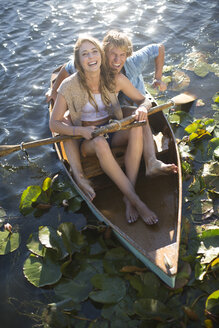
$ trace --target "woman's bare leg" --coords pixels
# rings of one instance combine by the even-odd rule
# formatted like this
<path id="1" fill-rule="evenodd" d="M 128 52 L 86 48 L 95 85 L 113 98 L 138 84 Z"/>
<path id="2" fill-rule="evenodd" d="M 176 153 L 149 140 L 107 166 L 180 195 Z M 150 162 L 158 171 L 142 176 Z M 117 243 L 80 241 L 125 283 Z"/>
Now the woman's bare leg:
<path id="1" fill-rule="evenodd" d="M 156 158 L 155 148 L 154 143 L 153 137 L 149 123 L 147 123 L 143 128 L 143 153 L 145 162 L 146 170 L 146 175 L 150 176 L 157 175 L 162 175 L 166 174 L 177 173 L 178 169 L 176 165 L 174 164 L 168 164 L 164 163 Z"/>
<path id="2" fill-rule="evenodd" d="M 85 156 L 88 155 L 96 154 L 99 160 L 101 166 L 103 170 L 112 180 L 118 187 L 132 205 L 135 209 L 136 208 L 139 214 L 145 223 L 150 224 L 155 224 L 158 220 L 156 214 L 154 213 L 143 203 L 135 192 L 134 188 L 131 182 L 128 178 L 124 173 L 116 161 L 107 142 L 104 137 L 98 137 L 90 141 L 84 141 L 82 145 L 82 151 Z"/>
<path id="3" fill-rule="evenodd" d="M 65 150 L 69 163 L 71 167 L 72 173 L 76 182 L 88 198 L 92 201 L 96 195 L 94 190 L 91 186 L 89 180 L 84 177 L 83 169 L 82 168 L 80 156 L 79 145 L 77 140 L 69 140 L 71 139 L 64 141 L 64 146 Z"/>
<path id="4" fill-rule="evenodd" d="M 80 154 L 79 145 L 79 141 L 77 140 L 69 139 L 64 142 L 64 147 L 71 169 L 73 175 L 75 180 L 78 185 L 89 199 L 92 201 L 95 197 L 96 195 L 94 190 L 91 186 L 89 180 L 84 177 L 83 169 L 82 168 Z M 67 111 L 63 119 L 63 122 L 67 125 L 72 125 L 72 122 L 70 116 L 69 111 Z"/>

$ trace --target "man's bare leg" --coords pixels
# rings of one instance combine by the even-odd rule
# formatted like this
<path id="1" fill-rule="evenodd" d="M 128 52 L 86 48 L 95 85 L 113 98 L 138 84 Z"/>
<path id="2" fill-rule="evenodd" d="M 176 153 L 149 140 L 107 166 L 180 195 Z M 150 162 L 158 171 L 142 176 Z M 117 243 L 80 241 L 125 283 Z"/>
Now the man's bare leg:
<path id="1" fill-rule="evenodd" d="M 153 137 L 150 126 L 148 121 L 148 123 L 143 127 L 143 141 L 144 139 L 143 146 L 143 153 L 145 162 L 146 170 L 146 175 L 148 176 L 163 175 L 170 174 L 174 173 L 174 174 L 178 172 L 178 167 L 174 164 L 168 164 L 164 163 L 156 158 L 155 148 L 154 143 Z"/>

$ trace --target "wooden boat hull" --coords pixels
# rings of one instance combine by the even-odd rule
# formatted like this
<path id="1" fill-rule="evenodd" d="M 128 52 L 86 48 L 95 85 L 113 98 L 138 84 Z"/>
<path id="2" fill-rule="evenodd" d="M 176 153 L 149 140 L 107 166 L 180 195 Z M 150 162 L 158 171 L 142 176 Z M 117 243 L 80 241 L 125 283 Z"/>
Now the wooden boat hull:
<path id="1" fill-rule="evenodd" d="M 125 218 L 125 206 L 122 199 L 123 195 L 114 184 L 108 182 L 108 178 L 103 174 L 96 173 L 97 177 L 91 178 L 96 188 L 96 197 L 92 203 L 75 182 L 69 170 L 69 166 L 66 160 L 62 143 L 55 146 L 56 151 L 72 183 L 78 192 L 85 201 L 90 209 L 97 218 L 112 228 L 115 234 L 122 244 L 128 249 L 143 263 L 163 280 L 170 287 L 174 288 L 177 271 L 180 238 L 182 195 L 182 180 L 180 159 L 174 135 L 172 130 L 163 113 L 160 112 L 150 116 L 150 124 L 154 134 L 161 134 L 166 137 L 168 144 L 165 149 L 158 149 L 157 157 L 167 163 L 175 163 L 178 167 L 178 174 L 174 174 L 150 178 L 145 176 L 145 169 L 143 163 L 141 167 L 136 185 L 136 190 L 141 199 L 145 202 L 150 209 L 156 213 L 159 219 L 158 225 L 150 226 L 146 225 L 140 218 L 133 224 L 128 224 Z M 93 167 L 97 161 L 96 158 L 91 160 Z M 84 168 L 85 172 L 89 171 L 87 166 L 87 159 Z M 120 153 L 117 153 L 120 163 L 122 157 Z M 55 75 L 52 75 L 53 82 Z"/>

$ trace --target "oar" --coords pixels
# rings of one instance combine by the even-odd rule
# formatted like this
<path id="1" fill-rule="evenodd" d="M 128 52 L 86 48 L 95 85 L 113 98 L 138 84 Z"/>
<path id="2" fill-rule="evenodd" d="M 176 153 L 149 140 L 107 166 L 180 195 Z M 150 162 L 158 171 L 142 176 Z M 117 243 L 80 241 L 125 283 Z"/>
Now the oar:
<path id="1" fill-rule="evenodd" d="M 119 121 L 115 120 L 114 120 L 110 123 L 101 127 L 93 132 L 92 135 L 94 137 L 108 133 L 115 132 L 113 131 L 128 129 L 134 126 L 136 127 L 139 126 L 146 124 L 146 122 L 138 122 L 136 121 L 134 125 L 130 125 L 135 121 L 135 115 L 131 115 Z M 148 111 L 148 116 L 149 116 L 163 110 L 171 107 L 175 105 L 180 105 L 188 103 L 194 101 L 197 97 L 193 94 L 186 92 L 188 93 L 183 93 L 178 95 L 174 97 L 168 102 L 164 104 L 153 107 L 151 107 Z M 123 108 L 127 108 L 132 111 L 136 110 L 136 106 L 123 106 Z"/>
<path id="2" fill-rule="evenodd" d="M 0 145 L 0 157 L 7 155 L 16 151 L 37 147 L 42 145 L 46 145 L 64 141 L 68 139 L 78 139 L 82 136 L 73 136 L 64 135 L 28 142 L 15 145 Z M 119 121 L 115 121 L 109 124 L 104 127 L 100 127 L 93 132 L 93 137 L 103 134 L 107 132 L 113 132 L 119 129 L 124 129 L 135 120 L 135 116 L 131 115 Z M 164 104 L 153 107 L 148 110 L 148 116 L 158 112 L 171 107 L 176 104 L 182 104 L 190 102 L 196 99 L 194 95 L 182 94 L 173 98 L 168 102 Z M 135 108 L 137 107 L 133 107 L 133 109 Z M 106 132 L 106 128 L 108 129 Z"/>

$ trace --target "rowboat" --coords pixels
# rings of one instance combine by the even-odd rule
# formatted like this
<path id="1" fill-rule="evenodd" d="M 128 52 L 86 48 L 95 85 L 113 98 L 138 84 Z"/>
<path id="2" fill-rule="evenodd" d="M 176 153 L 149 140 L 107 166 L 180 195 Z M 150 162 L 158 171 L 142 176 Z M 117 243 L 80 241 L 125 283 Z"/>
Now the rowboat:
<path id="1" fill-rule="evenodd" d="M 164 282 L 170 287 L 174 289 L 177 272 L 180 237 L 182 202 L 182 177 L 180 159 L 174 135 L 172 130 L 164 114 L 160 111 L 149 117 L 150 124 L 152 129 L 156 145 L 157 153 L 157 158 L 166 163 L 175 163 L 178 167 L 178 174 L 174 174 L 152 177 L 145 176 L 145 170 L 144 163 L 142 163 L 139 173 L 136 185 L 136 192 L 152 211 L 156 213 L 159 219 L 158 224 L 152 226 L 146 225 L 140 218 L 133 224 L 128 224 L 125 218 L 125 207 L 122 198 L 122 194 L 119 190 L 106 176 L 102 171 L 96 157 L 91 157 L 85 161 L 82 159 L 82 164 L 85 176 L 92 180 L 92 185 L 96 191 L 96 196 L 93 202 L 90 201 L 76 183 L 73 178 L 70 171 L 68 162 L 62 142 L 54 144 L 59 159 L 63 164 L 65 170 L 70 180 L 74 187 L 85 201 L 97 219 L 109 226 L 122 244 L 139 259 L 142 263 L 156 274 Z M 123 165 L 124 153 L 124 147 L 113 148 L 114 155 L 121 167 Z M 53 84 L 59 71 L 59 68 L 52 73 L 51 82 Z M 149 95 L 154 106 L 157 105 L 155 100 Z M 52 108 L 52 104 L 49 109 L 51 114 Z"/>

